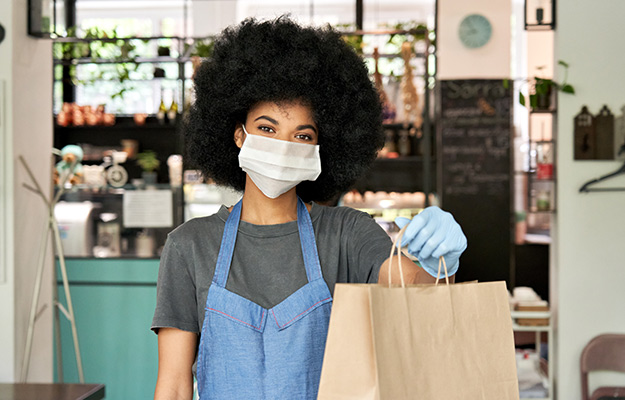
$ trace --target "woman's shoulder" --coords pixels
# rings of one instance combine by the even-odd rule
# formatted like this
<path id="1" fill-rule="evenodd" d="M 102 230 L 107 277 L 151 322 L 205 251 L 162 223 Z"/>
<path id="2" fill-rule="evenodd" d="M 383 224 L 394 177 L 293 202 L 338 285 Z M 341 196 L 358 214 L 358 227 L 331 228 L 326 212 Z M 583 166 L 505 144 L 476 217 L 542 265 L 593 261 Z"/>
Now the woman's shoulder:
<path id="1" fill-rule="evenodd" d="M 311 210 L 311 214 L 313 221 L 318 218 L 322 221 L 329 221 L 338 224 L 356 224 L 363 223 L 367 224 L 374 221 L 370 214 L 360 210 L 345 206 L 325 206 L 314 202 Z"/>
<path id="2" fill-rule="evenodd" d="M 193 218 L 186 221 L 171 231 L 168 235 L 168 239 L 180 243 L 188 242 L 200 238 L 206 238 L 206 236 L 212 236 L 216 234 L 215 230 L 219 230 L 219 237 L 225 224 L 225 219 L 223 218 L 224 210 L 227 216 L 228 211 L 223 205 L 217 213 L 207 216 Z"/>

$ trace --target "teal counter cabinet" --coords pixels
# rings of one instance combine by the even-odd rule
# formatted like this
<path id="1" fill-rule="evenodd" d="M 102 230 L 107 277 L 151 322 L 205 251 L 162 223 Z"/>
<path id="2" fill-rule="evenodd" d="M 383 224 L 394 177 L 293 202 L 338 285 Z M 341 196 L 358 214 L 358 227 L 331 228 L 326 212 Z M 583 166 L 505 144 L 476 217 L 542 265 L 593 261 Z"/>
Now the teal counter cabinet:
<path id="1" fill-rule="evenodd" d="M 85 379 L 86 383 L 104 383 L 107 400 L 152 399 L 157 377 L 157 336 L 150 329 L 156 301 L 156 287 L 159 259 L 77 259 L 66 260 L 71 296 L 73 304 Z M 64 382 L 79 382 L 70 323 L 61 313 L 60 320 Z M 65 296 L 60 273 L 57 267 L 57 284 L 60 302 L 65 305 Z M 55 382 L 58 376 L 55 363 Z"/>

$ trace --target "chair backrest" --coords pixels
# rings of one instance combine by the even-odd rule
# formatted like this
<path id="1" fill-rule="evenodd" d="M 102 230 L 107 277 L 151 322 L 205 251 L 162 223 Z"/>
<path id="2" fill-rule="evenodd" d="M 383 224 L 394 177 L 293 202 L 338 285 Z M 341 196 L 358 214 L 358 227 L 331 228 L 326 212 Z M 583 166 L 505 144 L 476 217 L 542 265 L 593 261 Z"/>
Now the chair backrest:
<path id="1" fill-rule="evenodd" d="M 588 374 L 590 371 L 601 370 L 625 372 L 625 334 L 602 334 L 592 339 L 585 347 L 582 353 L 580 362 L 582 391 L 582 400 L 589 400 L 588 385 Z"/>

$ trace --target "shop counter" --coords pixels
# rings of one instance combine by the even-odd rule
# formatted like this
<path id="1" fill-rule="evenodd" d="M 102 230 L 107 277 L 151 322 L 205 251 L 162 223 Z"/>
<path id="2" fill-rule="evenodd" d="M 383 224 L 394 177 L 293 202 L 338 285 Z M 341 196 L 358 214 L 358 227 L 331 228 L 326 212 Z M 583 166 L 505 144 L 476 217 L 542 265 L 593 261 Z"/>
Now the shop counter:
<path id="1" fill-rule="evenodd" d="M 35 399 L 40 400 L 99 400 L 104 398 L 105 390 L 103 384 L 54 384 L 32 383 L 8 383 L 6 384 L 0 384 L 0 399 L 7 400 L 31 400 Z"/>
<path id="2" fill-rule="evenodd" d="M 68 278 L 74 310 L 85 381 L 103 383 L 106 387 L 106 399 L 145 399 L 153 397 L 157 374 L 157 336 L 150 329 L 156 301 L 156 287 L 159 259 L 109 259 L 74 258 L 66 260 Z M 79 383 L 70 324 L 61 313 L 60 320 L 64 382 Z M 57 267 L 57 285 L 60 303 L 66 305 L 61 275 Z M 55 370 L 55 381 L 59 381 L 59 372 Z"/>

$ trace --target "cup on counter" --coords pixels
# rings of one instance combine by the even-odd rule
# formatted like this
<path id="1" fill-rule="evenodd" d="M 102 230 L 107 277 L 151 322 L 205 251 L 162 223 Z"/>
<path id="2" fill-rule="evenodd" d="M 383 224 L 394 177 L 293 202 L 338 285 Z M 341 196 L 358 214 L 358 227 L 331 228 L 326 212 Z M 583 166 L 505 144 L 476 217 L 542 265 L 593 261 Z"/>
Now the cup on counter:
<path id="1" fill-rule="evenodd" d="M 145 231 L 140 232 L 136 238 L 135 243 L 136 256 L 142 258 L 146 258 L 153 257 L 154 253 L 154 249 L 155 245 L 154 238 Z"/>

